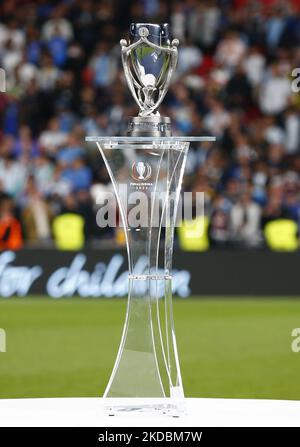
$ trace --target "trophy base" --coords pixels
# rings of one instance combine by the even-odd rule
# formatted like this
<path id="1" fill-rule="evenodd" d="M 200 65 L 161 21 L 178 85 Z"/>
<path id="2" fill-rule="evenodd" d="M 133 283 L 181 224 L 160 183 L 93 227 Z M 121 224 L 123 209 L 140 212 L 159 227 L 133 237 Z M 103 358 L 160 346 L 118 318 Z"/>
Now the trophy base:
<path id="1" fill-rule="evenodd" d="M 133 137 L 146 137 L 144 136 L 153 137 L 166 137 L 171 136 L 171 120 L 169 117 L 155 116 L 142 117 L 141 115 L 136 117 L 130 117 L 128 124 L 127 135 Z"/>
<path id="2" fill-rule="evenodd" d="M 104 398 L 104 411 L 107 416 L 117 416 L 133 414 L 134 415 L 148 415 L 159 416 L 163 415 L 171 417 L 180 417 L 185 415 L 186 411 L 184 399 L 177 400 L 170 398 Z"/>

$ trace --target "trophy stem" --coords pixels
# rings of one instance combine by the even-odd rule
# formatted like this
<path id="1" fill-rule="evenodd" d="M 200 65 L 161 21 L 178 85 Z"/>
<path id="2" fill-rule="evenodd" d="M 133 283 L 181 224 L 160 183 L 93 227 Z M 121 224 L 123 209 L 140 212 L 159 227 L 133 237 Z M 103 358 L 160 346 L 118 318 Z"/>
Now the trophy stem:
<path id="1" fill-rule="evenodd" d="M 169 117 L 163 117 L 159 115 L 144 116 L 130 117 L 129 119 L 127 133 L 128 136 L 137 137 L 149 136 L 154 137 L 164 137 L 171 136 L 171 121 Z"/>

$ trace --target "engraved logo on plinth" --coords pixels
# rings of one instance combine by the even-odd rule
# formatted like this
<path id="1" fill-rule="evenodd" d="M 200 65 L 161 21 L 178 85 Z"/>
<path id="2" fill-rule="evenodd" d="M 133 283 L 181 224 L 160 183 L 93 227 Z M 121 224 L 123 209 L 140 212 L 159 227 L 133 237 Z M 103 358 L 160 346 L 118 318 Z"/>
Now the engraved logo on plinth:
<path id="1" fill-rule="evenodd" d="M 134 180 L 139 181 L 144 181 L 148 180 L 151 176 L 152 170 L 150 164 L 142 161 L 138 161 L 140 162 L 134 162 L 132 166 L 132 171 L 131 175 Z"/>

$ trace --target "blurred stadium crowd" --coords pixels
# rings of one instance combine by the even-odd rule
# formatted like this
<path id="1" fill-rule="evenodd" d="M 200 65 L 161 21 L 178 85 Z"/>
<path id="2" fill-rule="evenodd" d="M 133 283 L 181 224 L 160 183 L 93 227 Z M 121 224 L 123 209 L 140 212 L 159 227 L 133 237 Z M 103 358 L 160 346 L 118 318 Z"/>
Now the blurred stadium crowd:
<path id="1" fill-rule="evenodd" d="M 95 203 L 97 192 L 108 185 L 109 180 L 99 154 L 85 148 L 84 135 L 124 135 L 127 117 L 136 115 L 137 111 L 125 82 L 120 60 L 119 39 L 127 36 L 130 22 L 170 22 L 174 37 L 181 39 L 178 68 L 160 114 L 172 117 L 174 135 L 217 135 L 217 143 L 194 146 L 189 152 L 184 188 L 190 191 L 204 191 L 210 244 L 217 247 L 231 246 L 256 247 L 264 246 L 264 228 L 268 223 L 282 219 L 291 223 L 295 239 L 300 221 L 299 181 L 300 167 L 300 96 L 291 90 L 292 70 L 300 65 L 300 0 L 196 0 L 174 1 L 143 0 L 137 1 L 105 0 L 25 1 L 7 0 L 0 5 L 0 65 L 6 72 L 6 93 L 0 95 L 1 138 L 0 143 L 0 248 L 18 248 L 26 244 L 51 244 L 55 218 L 70 212 L 82 218 L 85 241 L 116 240 L 112 230 L 101 230 L 96 226 Z"/>

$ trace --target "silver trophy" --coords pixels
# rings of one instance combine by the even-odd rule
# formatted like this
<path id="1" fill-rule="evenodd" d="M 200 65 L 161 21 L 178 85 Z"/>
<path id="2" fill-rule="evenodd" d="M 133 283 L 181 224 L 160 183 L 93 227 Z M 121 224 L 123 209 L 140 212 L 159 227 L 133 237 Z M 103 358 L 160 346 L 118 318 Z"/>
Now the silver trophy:
<path id="1" fill-rule="evenodd" d="M 137 166 L 136 168 L 139 175 L 138 179 L 143 180 L 144 178 L 144 174 L 146 170 L 146 168 L 144 162 L 138 162 Z"/>
<path id="2" fill-rule="evenodd" d="M 174 39 L 170 41 L 168 24 L 157 25 L 159 24 L 133 23 L 130 27 L 130 38 L 129 45 L 124 38 L 120 41 L 124 71 L 128 85 L 140 111 L 138 116 L 129 119 L 128 135 L 133 136 L 171 136 L 171 122 L 169 117 L 161 117 L 157 110 L 166 94 L 172 75 L 177 63 L 178 55 L 177 47 L 179 43 L 178 39 Z"/>

